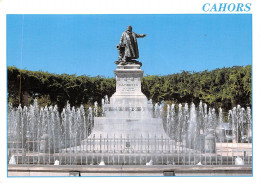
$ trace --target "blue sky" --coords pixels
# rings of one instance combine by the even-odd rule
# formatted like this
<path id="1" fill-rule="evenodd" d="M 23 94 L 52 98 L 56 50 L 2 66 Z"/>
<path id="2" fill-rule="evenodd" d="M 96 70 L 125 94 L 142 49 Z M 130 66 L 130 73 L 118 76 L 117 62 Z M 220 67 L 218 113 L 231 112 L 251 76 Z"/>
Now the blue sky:
<path id="1" fill-rule="evenodd" d="M 252 64 L 252 18 L 251 14 L 244 14 L 212 15 L 208 14 L 200 15 L 188 15 L 190 14 L 176 15 L 171 15 L 23 15 L 7 15 L 7 65 L 30 70 L 36 71 L 40 70 L 58 74 L 66 73 L 67 74 L 114 77 L 113 70 L 117 69 L 114 63 L 118 57 L 118 52 L 116 48 L 122 33 L 126 29 L 127 25 L 132 25 L 134 32 L 141 34 L 146 33 L 147 37 L 138 39 L 140 57 L 138 60 L 142 62 L 145 74 L 154 75 L 164 75 L 178 73 L 183 70 L 188 71 L 196 71 L 211 70 L 224 67 L 241 66 Z"/>

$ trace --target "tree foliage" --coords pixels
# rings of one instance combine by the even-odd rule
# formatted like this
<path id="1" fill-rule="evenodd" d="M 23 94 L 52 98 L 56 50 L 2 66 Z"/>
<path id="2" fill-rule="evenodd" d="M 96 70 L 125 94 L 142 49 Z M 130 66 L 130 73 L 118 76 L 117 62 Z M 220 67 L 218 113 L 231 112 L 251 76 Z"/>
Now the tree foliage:
<path id="1" fill-rule="evenodd" d="M 19 98 L 20 76 L 21 72 L 21 105 L 28 105 L 28 101 L 25 101 L 24 97 L 25 93 L 29 93 L 29 98 L 37 98 L 41 100 L 45 104 L 49 104 L 58 105 L 59 109 L 61 109 L 66 105 L 67 101 L 73 106 L 79 106 L 82 104 L 88 104 L 93 103 L 97 100 L 100 104 L 102 98 L 106 95 L 110 96 L 114 93 L 115 89 L 115 79 L 111 78 L 106 78 L 98 76 L 96 77 L 80 76 L 64 74 L 59 75 L 46 72 L 36 71 L 38 72 L 24 70 L 20 70 L 14 67 L 8 67 L 8 98 L 9 102 L 12 102 L 14 106 L 18 105 Z M 43 97 L 48 101 L 44 101 Z"/>
<path id="2" fill-rule="evenodd" d="M 213 107 L 222 107 L 225 111 L 239 104 L 244 107 L 251 106 L 251 64 L 245 67 L 241 66 L 236 66 L 229 68 L 216 69 L 212 71 L 192 72 L 183 71 L 180 73 L 164 76 L 147 76 L 142 79 L 142 92 L 146 95 L 148 99 L 152 99 L 154 102 L 169 101 L 177 103 L 186 103 L 194 102 L 196 105 L 201 100 Z M 20 75 L 21 77 L 21 105 L 29 105 L 34 98 L 38 98 L 43 106 L 44 105 L 57 104 L 60 110 L 66 105 L 67 101 L 73 106 L 86 105 L 90 105 L 97 101 L 101 104 L 101 99 L 106 95 L 111 96 L 115 91 L 115 85 L 116 83 L 114 78 L 107 78 L 99 76 L 95 77 L 70 75 L 66 74 L 51 74 L 47 72 L 21 70 L 15 67 L 8 67 L 8 101 L 17 106 L 19 101 Z"/>
<path id="3" fill-rule="evenodd" d="M 142 90 L 148 98 L 151 98 L 154 102 L 167 101 L 174 101 L 178 103 L 188 103 L 193 102 L 197 105 L 201 100 L 209 105 L 217 108 L 221 107 L 226 110 L 230 109 L 238 104 L 244 107 L 251 106 L 251 64 L 245 67 L 241 66 L 236 66 L 229 68 L 216 69 L 212 71 L 194 72 L 190 72 L 184 71 L 180 73 L 164 76 L 147 76 L 143 78 Z"/>

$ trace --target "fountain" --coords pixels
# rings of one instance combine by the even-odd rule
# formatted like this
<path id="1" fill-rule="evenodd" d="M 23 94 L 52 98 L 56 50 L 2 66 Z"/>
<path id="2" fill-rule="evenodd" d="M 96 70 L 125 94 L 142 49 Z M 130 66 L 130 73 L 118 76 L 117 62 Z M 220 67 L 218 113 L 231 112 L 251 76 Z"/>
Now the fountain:
<path id="1" fill-rule="evenodd" d="M 142 110 L 136 106 L 131 109 L 124 101 L 123 105 L 116 108 L 108 102 L 101 107 L 105 110 L 99 116 L 95 116 L 94 110 L 90 107 L 86 113 L 83 106 L 78 107 L 80 108 L 71 107 L 69 102 L 59 115 L 56 106 L 44 107 L 39 108 L 36 99 L 33 104 L 28 107 L 13 107 L 9 104 L 8 111 L 8 154 L 10 159 L 18 164 L 53 164 L 58 160 L 60 165 L 71 165 L 75 164 L 82 165 L 98 164 L 102 161 L 107 165 L 130 164 L 139 165 L 143 165 L 152 160 L 153 165 L 160 164 L 190 165 L 200 163 L 204 165 L 211 164 L 235 164 L 235 157 L 241 157 L 245 164 L 252 164 L 251 123 L 251 108 L 244 109 L 237 107 L 229 111 L 229 116 L 225 122 L 220 108 L 217 116 L 216 111 L 209 108 L 201 103 L 197 107 L 193 104 L 166 105 L 168 110 L 161 110 L 160 104 L 157 103 L 153 105 L 147 100 L 147 106 Z M 120 114 L 117 116 L 113 116 L 115 109 Z M 155 117 L 158 113 L 158 108 L 160 113 L 159 117 Z M 109 125 L 110 121 L 113 123 L 111 128 Z M 222 128 L 232 126 L 237 128 Z M 232 138 L 230 141 L 230 132 L 231 131 Z M 235 143 L 232 141 L 236 139 Z"/>

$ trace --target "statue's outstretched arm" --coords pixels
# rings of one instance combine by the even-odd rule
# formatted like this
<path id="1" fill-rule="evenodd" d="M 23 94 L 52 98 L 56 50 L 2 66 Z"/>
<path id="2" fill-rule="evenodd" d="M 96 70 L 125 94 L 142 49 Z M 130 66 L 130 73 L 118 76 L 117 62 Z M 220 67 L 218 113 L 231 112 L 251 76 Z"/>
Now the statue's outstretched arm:
<path id="1" fill-rule="evenodd" d="M 142 38 L 146 36 L 146 34 L 136 34 L 137 39 L 138 38 Z"/>

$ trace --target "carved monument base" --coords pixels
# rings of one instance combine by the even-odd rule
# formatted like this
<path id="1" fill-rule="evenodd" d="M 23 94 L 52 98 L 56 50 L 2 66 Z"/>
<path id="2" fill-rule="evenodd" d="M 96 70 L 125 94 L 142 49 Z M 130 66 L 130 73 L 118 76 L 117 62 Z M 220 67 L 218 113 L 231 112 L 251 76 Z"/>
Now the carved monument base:
<path id="1" fill-rule="evenodd" d="M 150 138 L 157 136 L 157 138 L 168 138 L 163 128 L 162 120 L 157 118 L 153 118 L 153 106 L 151 102 L 147 100 L 146 96 L 141 92 L 141 79 L 143 76 L 143 72 L 140 68 L 139 64 L 118 65 L 114 73 L 116 77 L 116 91 L 110 99 L 110 103 L 104 105 L 105 113 L 104 117 L 94 117 L 94 127 L 92 132 L 89 137 L 90 138 L 94 137 L 99 138 L 101 134 L 102 137 L 129 138 L 140 138 L 141 136 L 145 138 L 149 137 Z"/>

